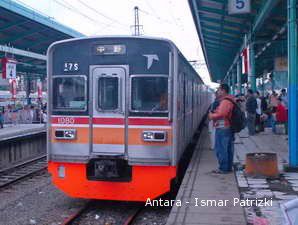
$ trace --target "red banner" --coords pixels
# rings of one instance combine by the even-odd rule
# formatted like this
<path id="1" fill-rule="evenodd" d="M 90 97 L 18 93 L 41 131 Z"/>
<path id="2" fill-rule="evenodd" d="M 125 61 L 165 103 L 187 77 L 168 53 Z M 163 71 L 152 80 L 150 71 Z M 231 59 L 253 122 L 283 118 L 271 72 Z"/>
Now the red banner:
<path id="1" fill-rule="evenodd" d="M 247 47 L 248 48 L 244 48 L 241 54 L 242 60 L 242 74 L 248 74 L 249 72 L 249 66 L 250 68 L 249 61 L 249 48 Z"/>
<path id="2" fill-rule="evenodd" d="M 37 80 L 37 92 L 38 98 L 42 98 L 42 84 L 41 80 Z"/>
<path id="3" fill-rule="evenodd" d="M 17 91 L 17 86 L 16 79 L 12 79 L 10 83 L 10 91 L 12 95 L 12 99 L 15 100 L 16 99 Z"/>

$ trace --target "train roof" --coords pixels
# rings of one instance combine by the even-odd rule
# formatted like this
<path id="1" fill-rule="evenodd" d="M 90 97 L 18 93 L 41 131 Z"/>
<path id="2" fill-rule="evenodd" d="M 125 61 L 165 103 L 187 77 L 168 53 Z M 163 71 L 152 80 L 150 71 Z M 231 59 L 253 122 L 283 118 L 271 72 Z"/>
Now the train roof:
<path id="1" fill-rule="evenodd" d="M 83 37 L 73 38 L 57 41 L 51 44 L 48 49 L 47 52 L 47 56 L 49 55 L 49 51 L 56 45 L 69 42 L 81 40 L 94 39 L 115 38 L 124 39 L 144 39 L 161 41 L 169 43 L 173 49 L 177 51 L 177 54 L 181 56 L 185 62 L 189 63 L 185 56 L 182 53 L 179 49 L 174 43 L 174 42 L 169 39 L 165 38 L 149 36 L 140 36 L 122 35 L 105 35 L 101 36 L 93 36 Z M 205 83 L 204 82 L 197 71 L 191 66 L 192 69 L 196 74 L 197 72 L 198 76 L 203 83 Z"/>
<path id="2" fill-rule="evenodd" d="M 169 39 L 156 37 L 148 36 L 140 36 L 122 35 L 105 35 L 101 36 L 93 36 L 83 37 L 73 38 L 57 41 L 52 43 L 49 47 L 47 53 L 48 54 L 50 49 L 54 46 L 58 44 L 64 43 L 81 40 L 94 39 L 114 38 L 125 39 L 123 38 L 130 39 L 144 39 L 161 41 L 168 42 L 171 46 L 179 51 L 178 47 L 174 44 L 174 42 Z"/>

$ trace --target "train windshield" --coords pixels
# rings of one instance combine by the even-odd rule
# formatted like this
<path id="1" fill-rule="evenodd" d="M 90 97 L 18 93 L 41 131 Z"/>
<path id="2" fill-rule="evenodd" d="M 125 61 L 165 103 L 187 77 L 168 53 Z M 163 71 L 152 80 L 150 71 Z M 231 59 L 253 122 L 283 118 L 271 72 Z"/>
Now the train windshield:
<path id="1" fill-rule="evenodd" d="M 137 76 L 132 78 L 132 92 L 131 107 L 131 111 L 138 112 L 152 112 L 150 113 L 159 112 L 168 112 L 168 76 L 141 76 L 137 77 Z"/>
<path id="2" fill-rule="evenodd" d="M 87 108 L 87 103 L 86 98 L 87 100 L 86 78 L 83 76 L 62 76 L 60 77 L 54 77 L 53 80 L 53 110 L 56 111 L 64 111 L 68 110 L 77 111 L 85 111 Z"/>

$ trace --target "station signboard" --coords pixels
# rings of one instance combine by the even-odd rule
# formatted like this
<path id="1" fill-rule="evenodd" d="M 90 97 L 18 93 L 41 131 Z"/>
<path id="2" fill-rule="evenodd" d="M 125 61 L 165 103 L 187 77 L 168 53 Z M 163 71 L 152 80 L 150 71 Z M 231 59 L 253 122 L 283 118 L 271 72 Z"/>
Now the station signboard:
<path id="1" fill-rule="evenodd" d="M 2 64 L 2 78 L 5 79 L 16 79 L 16 67 L 17 61 L 14 59 L 8 58 L 4 57 L 6 58 L 2 58 L 1 62 Z"/>
<path id="2" fill-rule="evenodd" d="M 229 0 L 228 3 L 228 13 L 231 14 L 241 14 L 250 13 L 251 11 L 251 1 L 249 0 Z"/>

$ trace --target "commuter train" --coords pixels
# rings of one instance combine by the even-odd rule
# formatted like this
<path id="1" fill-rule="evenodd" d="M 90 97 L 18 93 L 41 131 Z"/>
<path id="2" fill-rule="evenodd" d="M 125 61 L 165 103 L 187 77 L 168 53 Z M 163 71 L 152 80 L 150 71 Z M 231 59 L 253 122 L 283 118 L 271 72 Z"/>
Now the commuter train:
<path id="1" fill-rule="evenodd" d="M 70 196 L 82 198 L 130 201 L 144 201 L 148 198 L 154 199 L 170 190 L 171 183 L 177 176 L 177 171 L 180 159 L 206 112 L 210 102 L 208 89 L 199 76 L 177 48 L 170 40 L 145 37 L 107 37 L 92 37 L 66 40 L 53 43 L 48 50 L 48 137 L 47 147 L 48 155 L 48 169 L 51 174 L 54 185 Z"/>

